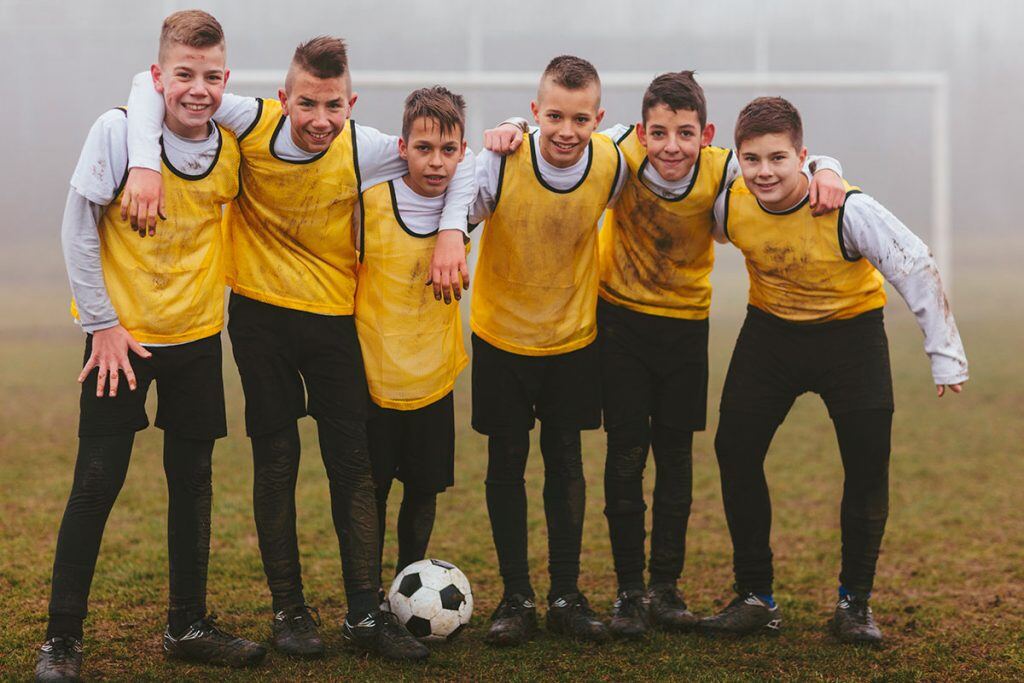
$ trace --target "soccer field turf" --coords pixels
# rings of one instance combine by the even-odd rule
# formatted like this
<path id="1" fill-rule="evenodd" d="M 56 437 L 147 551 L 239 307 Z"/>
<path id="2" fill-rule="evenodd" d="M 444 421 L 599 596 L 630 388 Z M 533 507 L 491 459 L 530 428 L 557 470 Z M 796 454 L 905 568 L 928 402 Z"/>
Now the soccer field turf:
<path id="1" fill-rule="evenodd" d="M 1012 256 L 1000 255 L 997 262 L 959 254 L 954 308 L 972 367 L 965 394 L 936 401 L 919 330 L 893 290 L 887 312 L 897 405 L 893 431 L 890 516 L 872 604 L 888 643 L 876 651 L 837 646 L 824 632 L 834 604 L 839 558 L 838 516 L 842 471 L 832 428 L 819 398 L 803 396 L 779 431 L 767 461 L 773 501 L 776 593 L 785 617 L 780 637 L 720 642 L 693 635 L 653 635 L 641 643 L 618 643 L 603 647 L 576 645 L 545 635 L 517 650 L 497 651 L 482 644 L 487 622 L 501 592 L 484 499 L 485 439 L 469 430 L 469 370 L 457 385 L 457 485 L 439 498 L 438 520 L 428 554 L 458 564 L 472 581 L 476 606 L 472 627 L 453 643 L 436 648 L 427 665 L 398 666 L 357 655 L 343 644 L 339 628 L 345 609 L 326 481 L 311 419 L 301 421 L 304 450 L 297 497 L 301 556 L 307 600 L 321 610 L 329 656 L 318 662 L 296 662 L 272 653 L 258 670 L 243 672 L 211 670 L 164 661 L 160 648 L 166 598 L 166 495 L 157 430 L 140 433 L 126 483 L 108 524 L 95 577 L 86 629 L 85 677 L 112 679 L 443 679 L 756 680 L 771 677 L 806 680 L 1014 680 L 1024 677 L 1024 462 L 1024 343 L 1024 305 L 1018 296 L 1020 277 Z M 0 314 L 0 540 L 0 618 L 0 680 L 29 678 L 45 627 L 50 572 L 58 526 L 70 486 L 75 456 L 81 337 L 65 317 L 66 288 L 58 275 L 42 284 L 5 278 Z M 252 513 L 250 452 L 242 424 L 242 396 L 229 352 L 225 358 L 230 434 L 214 452 L 214 511 L 208 602 L 226 627 L 258 641 L 269 636 L 269 597 L 259 559 Z M 730 599 L 731 561 L 712 445 L 721 384 L 741 317 L 746 277 L 734 261 L 715 274 L 716 298 L 712 321 L 709 428 L 695 440 L 694 500 L 683 589 L 693 611 L 705 616 Z M 581 583 L 596 610 L 607 615 L 615 589 L 603 502 L 604 434 L 597 431 L 584 434 L 584 459 L 589 483 Z M 528 474 L 531 569 L 538 595 L 546 594 L 546 538 L 541 498 L 542 464 L 534 443 Z M 390 580 L 395 556 L 394 521 L 401 485 L 393 491 L 384 576 Z M 648 493 L 653 482 L 651 462 L 646 481 Z"/>

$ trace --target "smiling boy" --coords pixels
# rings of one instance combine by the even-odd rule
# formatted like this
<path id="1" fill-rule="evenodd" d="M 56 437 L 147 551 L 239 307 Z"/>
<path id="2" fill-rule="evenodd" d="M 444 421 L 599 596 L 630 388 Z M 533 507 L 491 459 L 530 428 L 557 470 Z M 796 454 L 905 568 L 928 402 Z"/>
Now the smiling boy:
<path id="1" fill-rule="evenodd" d="M 428 270 L 438 234 L 447 189 L 465 152 L 465 104 L 463 98 L 440 86 L 413 91 L 405 102 L 399 153 L 410 169 L 401 179 L 377 185 L 363 193 L 361 259 L 356 297 L 355 320 L 365 364 L 370 396 L 374 404 L 367 428 L 376 489 L 380 539 L 383 546 L 388 495 L 395 478 L 403 481 L 403 495 L 398 520 L 398 558 L 396 573 L 411 563 L 424 558 L 434 524 L 437 494 L 454 484 L 455 435 L 453 389 L 456 378 L 467 363 L 459 306 L 439 306 L 422 283 L 422 274 Z"/>
<path id="2" fill-rule="evenodd" d="M 593 641 L 607 640 L 607 629 L 590 608 L 578 585 L 585 493 L 579 430 L 600 427 L 600 378 L 596 343 L 597 263 L 597 221 L 621 186 L 624 172 L 621 157 L 609 137 L 594 133 L 602 118 L 600 79 L 591 63 L 573 56 L 553 58 L 545 70 L 531 109 L 541 131 L 508 157 L 484 151 L 477 166 L 479 193 L 472 220 L 488 219 L 481 241 L 471 313 L 473 356 L 473 428 L 488 436 L 487 504 L 504 587 L 504 598 L 494 614 L 486 642 L 498 645 L 517 645 L 529 638 L 536 628 L 536 613 L 527 557 L 526 493 L 523 479 L 530 446 L 529 432 L 538 418 L 541 422 L 540 445 L 545 467 L 544 502 L 548 530 L 550 586 L 546 624 L 553 632 Z"/>
<path id="3" fill-rule="evenodd" d="M 352 92 L 345 42 L 337 38 L 322 36 L 301 44 L 295 51 L 285 84 L 276 101 L 227 95 L 213 118 L 238 134 L 242 156 L 241 193 L 226 211 L 227 281 L 231 289 L 228 328 L 246 399 L 246 427 L 252 443 L 254 466 L 254 510 L 261 553 L 273 601 L 272 644 L 283 653 L 301 657 L 320 657 L 325 650 L 313 613 L 304 598 L 295 525 L 295 490 L 300 452 L 297 420 L 308 413 L 317 420 L 321 454 L 330 482 L 333 518 L 340 549 L 348 608 L 342 633 L 358 647 L 395 659 L 420 659 L 428 653 L 402 626 L 378 612 L 379 558 L 376 500 L 366 434 L 367 394 L 365 371 L 353 317 L 357 264 L 353 217 L 361 189 L 406 174 L 407 164 L 398 154 L 398 138 L 352 122 L 348 116 L 358 96 Z M 458 171 L 446 196 L 432 277 L 436 298 L 446 282 L 437 267 L 437 257 L 454 239 L 459 256 L 452 263 L 465 262 L 466 211 L 475 191 L 471 161 Z M 150 88 L 137 80 L 130 101 L 130 148 L 133 166 L 152 167 L 156 132 L 152 117 L 161 107 Z M 444 278 L 461 279 L 457 264 Z"/>
<path id="4" fill-rule="evenodd" d="M 822 396 L 834 425 L 845 474 L 841 507 L 842 558 L 838 601 L 830 628 L 841 642 L 878 643 L 883 639 L 868 604 L 888 511 L 888 473 L 893 402 L 890 365 L 882 312 L 886 299 L 883 283 L 887 279 L 907 302 L 922 330 L 939 398 L 949 389 L 958 394 L 969 375 L 964 350 L 933 259 L 926 245 L 874 199 L 850 186 L 843 210 L 815 217 L 807 207 L 807 180 L 800 170 L 806 156 L 799 113 L 793 105 L 779 97 L 761 97 L 748 104 L 738 117 L 735 136 L 742 174 L 715 205 L 715 238 L 735 244 L 744 254 L 750 281 L 748 312 L 733 353 L 721 398 L 721 415 L 715 443 L 720 470 L 725 511 L 733 543 L 736 598 L 720 614 L 702 620 L 700 628 L 711 635 L 778 632 L 782 614 L 772 595 L 771 507 L 763 463 L 774 434 L 798 395 L 810 391 Z"/>
<path id="5" fill-rule="evenodd" d="M 222 206 L 237 194 L 239 154 L 234 136 L 209 123 L 227 82 L 224 36 L 218 21 L 203 11 L 185 11 L 169 15 L 162 27 L 158 63 L 152 66 L 151 79 L 166 106 L 162 124 L 161 175 L 168 188 L 172 217 L 158 238 L 141 242 L 119 216 L 117 204 L 127 173 L 127 125 L 123 108 L 103 113 L 89 133 L 72 180 L 62 227 L 62 240 L 74 301 L 73 310 L 87 336 L 82 382 L 78 454 L 71 494 L 61 523 L 54 562 L 47 639 L 39 652 L 36 680 L 79 680 L 82 655 L 83 621 L 105 523 L 126 476 L 135 433 L 149 425 L 144 402 L 150 385 L 155 382 L 160 396 L 155 424 L 164 430 L 164 465 L 168 487 L 168 544 L 170 587 L 168 618 L 163 644 L 168 655 L 197 662 L 246 666 L 258 664 L 266 652 L 261 645 L 221 632 L 206 612 L 206 580 L 210 544 L 211 458 L 215 439 L 226 435 L 220 336 L 223 320 Z"/>

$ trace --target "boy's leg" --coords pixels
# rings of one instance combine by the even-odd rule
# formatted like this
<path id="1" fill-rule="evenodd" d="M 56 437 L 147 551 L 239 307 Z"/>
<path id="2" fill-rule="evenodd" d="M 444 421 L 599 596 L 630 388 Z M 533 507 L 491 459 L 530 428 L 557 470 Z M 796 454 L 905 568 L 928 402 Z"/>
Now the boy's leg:
<path id="1" fill-rule="evenodd" d="M 435 520 L 437 491 L 421 490 L 405 486 L 398 519 L 398 536 L 399 550 L 396 573 L 400 572 L 409 565 L 425 558 Z"/>
<path id="2" fill-rule="evenodd" d="M 692 501 L 692 454 L 693 432 L 675 429 L 653 422 L 652 427 L 652 446 L 656 470 L 655 485 L 653 499 L 653 520 L 651 540 L 650 585 L 675 585 L 682 572 L 685 560 L 686 536 Z"/>
<path id="3" fill-rule="evenodd" d="M 541 425 L 540 444 L 545 468 L 544 505 L 548 531 L 550 587 L 549 600 L 565 595 L 578 592 L 578 585 L 581 546 L 585 505 L 585 479 L 583 475 L 580 430 L 556 425 L 546 422 Z"/>
<path id="4" fill-rule="evenodd" d="M 529 431 L 490 435 L 488 439 L 488 464 L 486 480 L 486 499 L 500 571 L 503 580 L 505 597 L 520 595 L 531 598 L 535 595 L 530 581 L 527 551 L 527 501 L 524 476 L 530 446 Z"/>
<path id="5" fill-rule="evenodd" d="M 400 416 L 393 414 L 399 412 L 381 408 L 371 407 L 372 414 L 367 423 L 367 435 L 377 502 L 379 564 L 381 568 L 381 582 L 383 586 L 383 573 L 382 560 L 387 514 L 387 502 L 397 470 L 397 455 L 402 443 Z"/>

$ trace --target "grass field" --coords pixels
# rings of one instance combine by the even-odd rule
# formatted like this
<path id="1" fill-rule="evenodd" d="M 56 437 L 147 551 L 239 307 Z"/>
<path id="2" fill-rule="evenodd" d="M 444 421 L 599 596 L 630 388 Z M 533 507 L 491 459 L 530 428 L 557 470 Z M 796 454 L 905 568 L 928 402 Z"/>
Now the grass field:
<path id="1" fill-rule="evenodd" d="M 484 501 L 485 441 L 468 428 L 468 371 L 457 389 L 458 457 L 456 488 L 441 497 L 430 555 L 456 562 L 472 580 L 477 608 L 472 628 L 456 643 L 437 648 L 426 666 L 397 666 L 356 655 L 342 643 L 338 627 L 345 611 L 326 483 L 311 419 L 302 421 L 304 456 L 298 489 L 299 531 L 307 599 L 322 612 L 329 655 L 318 663 L 297 663 L 273 654 L 254 672 L 213 671 L 164 661 L 159 649 L 166 600 L 165 489 L 156 429 L 138 437 L 128 480 L 107 526 L 86 624 L 85 676 L 97 679 L 306 679 L 699 680 L 1018 680 L 1024 678 L 1024 445 L 1024 308 L 1016 266 L 1024 246 L 1018 242 L 994 255 L 971 250 L 958 253 L 956 312 L 971 363 L 972 379 L 963 395 L 936 401 L 918 331 L 899 296 L 894 295 L 887 316 L 897 401 L 893 440 L 891 512 L 872 605 L 888 640 L 886 647 L 868 651 L 837 646 L 824 633 L 834 603 L 839 551 L 838 520 L 841 468 L 831 424 L 816 396 L 801 397 L 773 444 L 768 466 L 775 511 L 776 596 L 785 614 L 784 632 L 777 639 L 712 642 L 693 635 L 654 635 L 641 643 L 592 648 L 544 636 L 516 651 L 494 651 L 482 643 L 488 617 L 501 593 Z M 76 447 L 77 385 L 82 339 L 65 317 L 66 289 L 61 273 L 21 277 L 24 266 L 6 256 L 0 305 L 0 607 L 0 679 L 28 679 L 43 634 L 56 532 L 70 485 Z M 242 424 L 242 397 L 233 364 L 226 359 L 230 437 L 219 443 L 214 455 L 214 527 L 209 602 L 225 624 L 255 640 L 269 635 L 269 598 L 259 559 L 251 510 L 251 457 Z M 733 258 L 721 258 L 713 316 L 709 430 L 696 438 L 694 507 L 683 587 L 693 610 L 706 615 L 730 599 L 730 555 L 712 446 L 718 394 L 741 317 L 746 279 Z M 584 439 L 588 494 L 582 582 L 595 608 L 607 612 L 616 590 L 602 505 L 603 432 L 589 432 Z M 535 451 L 528 474 L 533 579 L 540 596 L 546 592 L 546 541 L 540 495 L 541 463 Z M 385 562 L 395 561 L 394 536 L 389 532 Z"/>

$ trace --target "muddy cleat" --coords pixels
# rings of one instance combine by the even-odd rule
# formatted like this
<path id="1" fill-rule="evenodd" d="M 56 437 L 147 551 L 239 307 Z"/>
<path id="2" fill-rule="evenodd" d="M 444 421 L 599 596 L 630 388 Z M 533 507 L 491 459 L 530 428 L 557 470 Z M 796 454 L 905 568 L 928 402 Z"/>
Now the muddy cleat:
<path id="1" fill-rule="evenodd" d="M 583 594 L 576 592 L 561 596 L 550 603 L 546 619 L 547 626 L 549 631 L 576 639 L 593 642 L 607 642 L 611 637 L 607 627 L 589 606 L 587 599 Z"/>
<path id="2" fill-rule="evenodd" d="M 323 656 L 325 649 L 318 630 L 321 620 L 317 609 L 307 605 L 280 610 L 275 613 L 272 628 L 271 644 L 279 651 L 287 655 L 302 658 L 315 658 Z"/>
<path id="3" fill-rule="evenodd" d="M 753 593 L 738 595 L 727 607 L 717 614 L 698 620 L 697 629 L 706 635 L 715 636 L 722 635 L 777 634 L 781 627 L 781 612 L 778 605 L 770 605 L 764 600 Z"/>
<path id="4" fill-rule="evenodd" d="M 650 621 L 650 617 L 646 594 L 642 589 L 620 591 L 613 605 L 612 615 L 608 625 L 608 629 L 613 637 L 620 638 L 638 638 L 646 634 Z"/>
<path id="5" fill-rule="evenodd" d="M 657 628 L 668 631 L 685 631 L 693 629 L 697 624 L 699 620 L 688 608 L 680 592 L 674 585 L 669 584 L 651 585 L 647 593 L 647 598 L 649 609 L 650 623 Z"/>
<path id="6" fill-rule="evenodd" d="M 485 639 L 488 644 L 498 646 L 513 646 L 523 644 L 536 634 L 537 626 L 536 608 L 533 599 L 519 594 L 514 594 L 503 599 L 491 617 L 491 625 Z"/>
<path id="7" fill-rule="evenodd" d="M 82 662 L 82 640 L 71 636 L 56 636 L 46 640 L 39 649 L 35 671 L 35 681 L 68 682 L 75 682 L 81 680 L 80 674 Z"/>
<path id="8" fill-rule="evenodd" d="M 848 593 L 840 598 L 837 604 L 834 615 L 830 623 L 830 629 L 833 634 L 840 642 L 854 644 L 880 644 L 883 640 L 883 635 L 875 622 L 867 598 L 861 598 Z"/>
<path id="9" fill-rule="evenodd" d="M 267 650 L 263 645 L 226 633 L 215 626 L 216 616 L 210 615 L 191 624 L 186 632 L 177 639 L 166 630 L 163 637 L 163 649 L 169 657 L 195 663 L 207 664 L 240 668 L 257 666 L 265 657 Z"/>
<path id="10" fill-rule="evenodd" d="M 429 649 L 400 624 L 397 617 L 393 613 L 374 610 L 356 624 L 350 623 L 348 616 L 343 623 L 342 635 L 359 649 L 377 654 L 387 659 L 409 661 L 420 661 L 429 657 Z"/>

